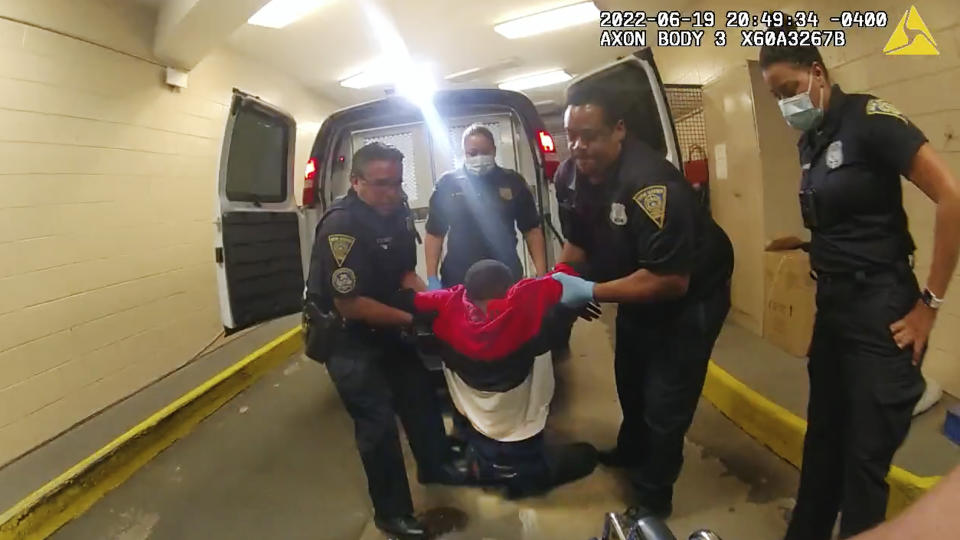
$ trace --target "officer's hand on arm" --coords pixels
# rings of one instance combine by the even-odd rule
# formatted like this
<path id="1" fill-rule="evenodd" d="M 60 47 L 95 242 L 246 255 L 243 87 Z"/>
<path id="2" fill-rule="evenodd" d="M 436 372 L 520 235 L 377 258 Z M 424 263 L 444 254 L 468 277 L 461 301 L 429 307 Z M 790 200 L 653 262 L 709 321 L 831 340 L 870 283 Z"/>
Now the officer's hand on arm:
<path id="1" fill-rule="evenodd" d="M 933 260 L 926 287 L 939 300 L 944 297 L 951 277 L 956 267 L 960 248 L 960 184 L 943 161 L 927 143 L 923 143 L 911 160 L 906 176 L 922 190 L 937 205 L 934 238 Z M 890 328 L 896 343 L 902 349 L 912 345 L 914 365 L 921 361 L 938 311 L 919 301 L 913 309 L 902 319 L 892 324 Z"/>
<path id="2" fill-rule="evenodd" d="M 560 282 L 564 287 L 561 303 L 567 307 L 578 311 L 578 316 L 587 321 L 597 320 L 602 314 L 602 310 L 599 304 L 593 299 L 593 289 L 596 283 L 561 272 L 551 274 L 550 277 Z M 568 241 L 563 251 L 574 258 L 580 257 L 580 260 L 563 261 L 559 264 L 569 264 L 579 262 L 585 262 L 585 252 Z M 577 296 L 578 295 L 586 297 L 589 292 L 589 297 L 585 301 Z M 567 246 L 571 247 L 570 253 L 567 252 Z"/>

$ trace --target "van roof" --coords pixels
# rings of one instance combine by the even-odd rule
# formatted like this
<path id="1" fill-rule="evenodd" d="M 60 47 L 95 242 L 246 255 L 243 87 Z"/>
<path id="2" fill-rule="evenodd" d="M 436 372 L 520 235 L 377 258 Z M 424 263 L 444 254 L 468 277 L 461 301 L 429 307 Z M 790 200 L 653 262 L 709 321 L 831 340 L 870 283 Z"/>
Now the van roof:
<path id="1" fill-rule="evenodd" d="M 323 121 L 310 155 L 319 158 L 323 157 L 344 131 L 348 132 L 391 125 L 419 122 L 424 120 L 423 113 L 417 105 L 402 97 L 390 96 L 385 98 L 356 105 L 336 111 Z M 441 118 L 498 112 L 513 112 L 519 117 L 528 139 L 535 139 L 537 132 L 544 129 L 544 124 L 535 107 L 528 97 L 518 92 L 498 89 L 460 89 L 437 91 L 432 100 Z"/>

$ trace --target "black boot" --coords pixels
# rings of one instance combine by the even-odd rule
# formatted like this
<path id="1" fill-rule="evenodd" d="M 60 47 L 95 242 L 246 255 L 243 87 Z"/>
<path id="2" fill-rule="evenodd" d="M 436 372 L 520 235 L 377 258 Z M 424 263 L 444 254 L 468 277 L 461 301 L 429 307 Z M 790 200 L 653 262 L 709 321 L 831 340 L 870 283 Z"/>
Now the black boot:
<path id="1" fill-rule="evenodd" d="M 614 447 L 614 448 L 597 452 L 598 454 L 597 458 L 599 463 L 607 467 L 616 468 L 630 468 L 635 465 L 625 454 L 620 452 L 618 448 Z"/>
<path id="2" fill-rule="evenodd" d="M 387 519 L 383 519 L 376 517 L 374 521 L 376 527 L 389 537 L 402 540 L 413 539 L 423 539 L 427 538 L 427 532 L 425 528 L 417 519 L 410 515 L 406 516 L 398 517 Z"/>

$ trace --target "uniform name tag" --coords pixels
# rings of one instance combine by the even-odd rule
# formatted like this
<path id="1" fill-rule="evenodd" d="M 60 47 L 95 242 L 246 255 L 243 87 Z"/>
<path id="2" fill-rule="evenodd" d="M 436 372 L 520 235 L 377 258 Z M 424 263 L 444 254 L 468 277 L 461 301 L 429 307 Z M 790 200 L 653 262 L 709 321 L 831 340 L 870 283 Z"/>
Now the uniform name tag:
<path id="1" fill-rule="evenodd" d="M 662 229 L 664 222 L 667 199 L 667 189 L 665 185 L 653 185 L 639 191 L 633 196 L 633 200 L 639 205 L 644 212 L 658 227 Z"/>

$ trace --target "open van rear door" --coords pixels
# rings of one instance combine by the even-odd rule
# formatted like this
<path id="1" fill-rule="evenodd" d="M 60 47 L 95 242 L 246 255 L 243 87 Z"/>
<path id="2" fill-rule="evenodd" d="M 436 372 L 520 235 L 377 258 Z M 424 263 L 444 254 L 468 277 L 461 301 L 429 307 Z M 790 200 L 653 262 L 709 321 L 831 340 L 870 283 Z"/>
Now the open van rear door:
<path id="1" fill-rule="evenodd" d="M 215 253 L 222 323 L 227 334 L 285 315 L 301 311 L 304 284 L 298 211 L 293 191 L 293 176 L 296 124 L 290 115 L 255 97 L 234 89 L 219 164 Z"/>
<path id="2" fill-rule="evenodd" d="M 579 77 L 570 84 L 571 88 L 580 85 L 598 85 L 614 90 L 628 101 L 630 105 L 625 112 L 625 118 L 629 135 L 638 138 L 660 152 L 679 169 L 681 169 L 681 159 L 672 117 L 663 84 L 653 58 L 652 50 L 645 48 Z"/>

